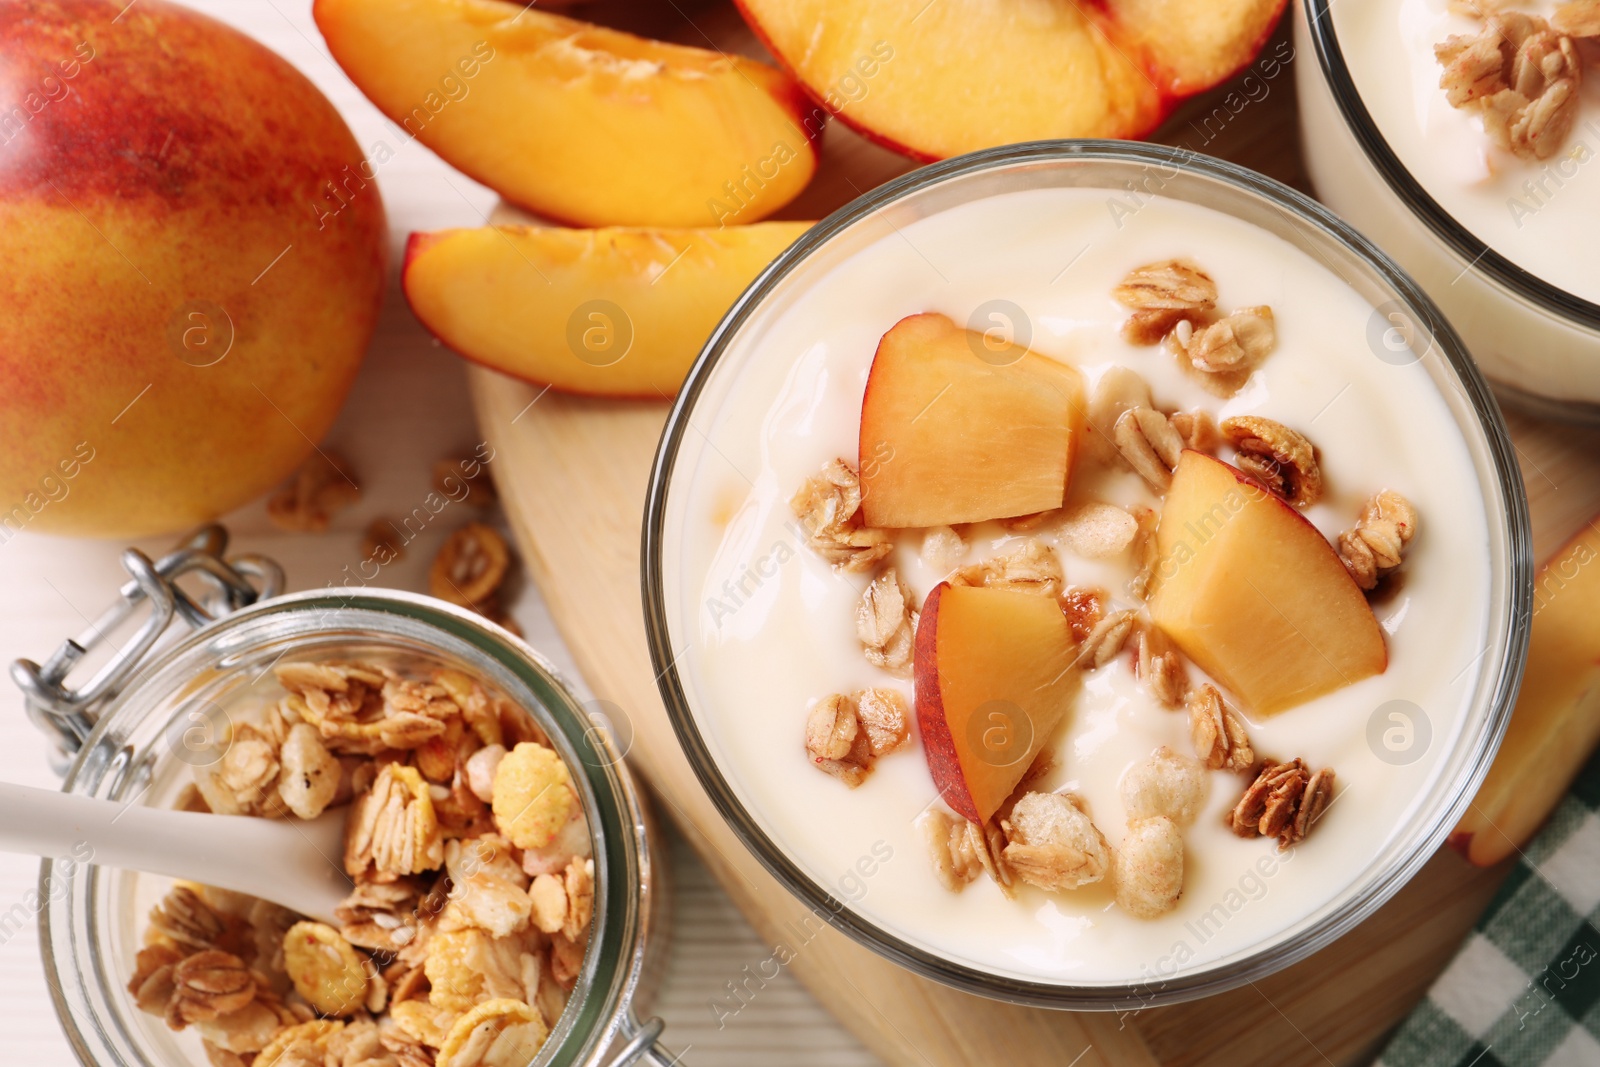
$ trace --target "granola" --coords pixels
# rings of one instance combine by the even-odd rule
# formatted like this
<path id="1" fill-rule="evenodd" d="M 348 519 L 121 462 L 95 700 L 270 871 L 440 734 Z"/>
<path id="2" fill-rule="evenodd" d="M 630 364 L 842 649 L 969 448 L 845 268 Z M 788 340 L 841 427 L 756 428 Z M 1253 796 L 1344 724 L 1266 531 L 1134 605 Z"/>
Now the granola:
<path id="1" fill-rule="evenodd" d="M 351 878 L 364 878 L 370 871 L 374 880 L 383 881 L 436 868 L 443 862 L 443 838 L 439 830 L 430 789 L 415 768 L 394 763 L 384 764 L 373 784 L 350 808 L 347 822 L 344 865 Z"/>
<path id="2" fill-rule="evenodd" d="M 1143 601 L 1147 598 L 1159 559 L 1159 550 L 1156 534 L 1159 514 L 1152 508 L 1142 507 L 1131 510 L 1138 526 L 1131 548 L 1136 567 L 1135 573 L 1127 584 L 1127 592 L 1136 600 Z"/>
<path id="3" fill-rule="evenodd" d="M 1195 820 L 1205 799 L 1207 781 L 1204 767 L 1195 759 L 1177 754 L 1163 745 L 1143 762 L 1136 764 L 1125 772 L 1120 784 L 1121 795 L 1129 821 L 1164 815 L 1178 826 L 1188 825 Z"/>
<path id="4" fill-rule="evenodd" d="M 1512 11 L 1482 11 L 1483 25 L 1478 33 L 1453 36 L 1435 46 L 1435 55 L 1444 68 L 1439 83 L 1452 107 L 1479 112 L 1487 136 L 1498 147 L 1524 159 L 1546 159 L 1554 155 L 1566 139 L 1577 119 L 1583 62 L 1576 39 L 1594 36 L 1600 19 L 1591 0 L 1563 5 L 1555 14 L 1556 26 L 1539 17 Z"/>
<path id="5" fill-rule="evenodd" d="M 1124 413 L 1135 407 L 1154 407 L 1154 402 L 1148 385 L 1141 376 L 1128 368 L 1117 366 L 1106 370 L 1096 383 L 1087 408 L 1087 429 L 1084 454 L 1102 463 L 1114 461 L 1120 453 L 1115 440 L 1115 427 Z"/>
<path id="6" fill-rule="evenodd" d="M 1560 33 L 1573 38 L 1587 38 L 1600 37 L 1600 0 L 1571 0 L 1555 9 L 1551 19 L 1552 27 Z"/>
<path id="7" fill-rule="evenodd" d="M 415 882 L 407 879 L 384 883 L 368 881 L 359 882 L 336 911 L 335 916 L 341 922 L 340 935 L 351 945 L 377 952 L 396 953 L 416 938 L 420 928 L 421 891 Z"/>
<path id="8" fill-rule="evenodd" d="M 178 885 L 152 911 L 149 917 L 152 931 L 171 944 L 193 951 L 208 949 L 221 945 L 227 937 L 231 924 L 193 889 L 186 885 Z"/>
<path id="9" fill-rule="evenodd" d="M 1286 849 L 1304 839 L 1333 798 L 1335 775 L 1330 768 L 1312 773 L 1303 760 L 1297 758 L 1285 763 L 1267 762 L 1226 818 L 1229 828 L 1241 837 L 1264 836 L 1279 838 L 1279 850 Z"/>
<path id="10" fill-rule="evenodd" d="M 1153 625 L 1141 625 L 1138 630 L 1134 659 L 1135 673 L 1154 697 L 1167 707 L 1176 708 L 1183 706 L 1188 684 L 1188 677 L 1183 658 L 1167 636 Z"/>
<path id="11" fill-rule="evenodd" d="M 549 1031 L 539 1011 L 530 1005 L 514 999 L 496 999 L 477 1005 L 455 1022 L 439 1051 L 435 1067 L 509 1067 L 526 1063 L 547 1039 Z"/>
<path id="12" fill-rule="evenodd" d="M 1274 493 L 1296 507 L 1305 508 L 1316 502 L 1322 496 L 1323 486 L 1317 450 L 1305 436 L 1276 421 L 1257 416 L 1238 416 L 1224 421 L 1220 429 L 1237 451 L 1236 465 Z"/>
<path id="13" fill-rule="evenodd" d="M 1003 830 L 995 826 L 984 827 L 933 808 L 919 817 L 917 824 L 927 846 L 936 877 L 944 888 L 952 892 L 958 892 L 987 872 L 1004 891 L 1009 891 L 1013 883 L 1009 869 L 998 856 L 1003 852 L 1005 841 Z"/>
<path id="14" fill-rule="evenodd" d="M 498 498 L 495 486 L 486 466 L 474 455 L 464 455 L 442 459 L 434 463 L 431 471 L 433 488 L 445 496 L 473 507 L 487 507 L 493 505 Z"/>
<path id="15" fill-rule="evenodd" d="M 899 577 L 894 568 L 890 566 L 867 586 L 857 611 L 856 630 L 868 662 L 903 676 L 910 671 L 917 616 L 909 588 Z"/>
<path id="16" fill-rule="evenodd" d="M 1129 409 L 1118 418 L 1114 428 L 1114 440 L 1123 459 L 1157 491 L 1164 491 L 1170 486 L 1172 473 L 1184 448 L 1183 438 L 1164 414 L 1150 407 L 1140 405 Z"/>
<path id="17" fill-rule="evenodd" d="M 493 785 L 493 807 L 495 823 L 512 844 L 523 849 L 538 848 L 548 844 L 579 804 L 566 765 L 551 748 L 532 742 L 524 742 L 513 747 L 498 764 Z"/>
<path id="18" fill-rule="evenodd" d="M 1210 414 L 1202 409 L 1189 412 L 1175 412 L 1169 416 L 1170 423 L 1182 441 L 1184 448 L 1209 454 L 1214 453 L 1224 440 L 1219 427 Z"/>
<path id="19" fill-rule="evenodd" d="M 346 1016 L 366 1000 L 369 962 L 333 928 L 319 922 L 298 922 L 286 933 L 284 944 L 284 965 L 296 991 L 320 1014 L 326 1016 Z"/>
<path id="20" fill-rule="evenodd" d="M 1224 702 L 1219 691 L 1208 682 L 1191 692 L 1188 701 L 1191 737 L 1196 755 L 1208 768 L 1245 772 L 1254 766 L 1255 756 L 1247 736 L 1242 718 Z"/>
<path id="21" fill-rule="evenodd" d="M 1066 582 L 1058 556 L 1047 544 L 1036 538 L 1030 538 L 1014 551 L 959 570 L 948 579 L 954 585 L 1002 587 L 1013 591 L 1033 593 L 1049 597 L 1058 596 Z"/>
<path id="22" fill-rule="evenodd" d="M 869 688 L 856 694 L 856 715 L 867 738 L 869 750 L 874 758 L 883 756 L 900 749 L 908 743 L 910 734 L 910 713 L 902 697 L 896 691 L 880 688 Z"/>
<path id="23" fill-rule="evenodd" d="M 1383 490 L 1367 501 L 1355 526 L 1341 533 L 1337 541 L 1338 553 L 1347 570 L 1363 590 L 1373 590 L 1380 580 L 1400 566 L 1407 546 L 1415 535 L 1419 519 L 1416 510 L 1404 496 L 1392 490 Z"/>
<path id="24" fill-rule="evenodd" d="M 1139 520 L 1127 509 L 1103 502 L 1089 502 L 1067 509 L 1063 514 L 1058 533 L 1060 540 L 1067 549 L 1077 554 L 1094 559 L 1118 557 L 1128 551 L 1139 531 Z"/>
<path id="25" fill-rule="evenodd" d="M 317 729 L 303 722 L 291 727 L 278 753 L 279 766 L 278 792 L 285 806 L 297 817 L 310 820 L 317 817 L 329 806 L 338 790 L 342 769 L 324 744 Z"/>
<path id="26" fill-rule="evenodd" d="M 436 933 L 426 958 L 425 972 L 431 986 L 430 1004 L 462 1013 L 486 999 L 505 998 L 523 999 L 529 996 L 529 983 L 541 980 L 539 957 L 527 947 L 534 942 L 527 938 L 495 938 L 486 932 L 475 928 Z"/>
<path id="27" fill-rule="evenodd" d="M 1082 645 L 1093 633 L 1105 616 L 1105 606 L 1108 596 L 1103 590 L 1070 586 L 1061 596 L 1060 603 L 1068 622 L 1069 630 L 1075 643 Z"/>
<path id="28" fill-rule="evenodd" d="M 463 711 L 438 681 L 425 683 L 399 677 L 391 671 L 344 664 L 296 664 L 275 669 L 279 681 L 289 693 L 282 705 L 282 715 L 314 725 L 329 751 L 337 755 L 377 755 L 393 749 L 414 749 L 447 732 L 449 719 Z"/>
<path id="29" fill-rule="evenodd" d="M 197 784 L 209 807 L 214 813 L 276 817 L 286 814 L 278 786 L 281 768 L 278 756 L 281 739 L 269 718 L 269 725 L 245 723 L 232 728 L 227 748 L 215 768 L 197 778 Z"/>
<path id="30" fill-rule="evenodd" d="M 920 552 L 922 560 L 935 572 L 945 574 L 956 568 L 966 554 L 967 546 L 961 535 L 950 526 L 939 526 L 928 529 L 924 534 Z"/>
<path id="31" fill-rule="evenodd" d="M 824 465 L 820 474 L 809 479 L 791 500 L 791 509 L 807 530 L 809 547 L 841 571 L 867 571 L 892 550 L 893 544 L 887 531 L 865 527 L 861 515 L 861 487 L 856 470 L 842 459 L 835 459 Z"/>
<path id="32" fill-rule="evenodd" d="M 571 941 L 577 939 L 593 917 L 593 861 L 574 858 L 563 873 L 557 874 L 544 873 L 534 879 L 529 891 L 533 904 L 533 924 L 546 934 L 560 934 Z"/>
<path id="33" fill-rule="evenodd" d="M 530 878 L 513 856 L 510 842 L 496 834 L 485 834 L 466 841 L 449 841 L 445 851 L 445 867 L 449 875 L 451 888 L 448 902 L 439 917 L 437 928 L 441 930 L 481 929 L 498 938 L 510 937 L 527 929 L 534 903 L 529 893 Z"/>
<path id="34" fill-rule="evenodd" d="M 806 722 L 805 742 L 808 753 L 818 760 L 842 760 L 848 756 L 855 743 L 859 726 L 852 700 L 844 694 L 833 694 L 819 701 L 808 714 Z"/>
<path id="35" fill-rule="evenodd" d="M 378 518 L 369 523 L 362 535 L 360 546 L 363 560 L 369 560 L 381 566 L 402 560 L 405 556 L 405 543 L 393 521 L 385 518 Z"/>
<path id="36" fill-rule="evenodd" d="M 1263 306 L 1241 308 L 1223 316 L 1217 309 L 1217 286 L 1200 267 L 1176 259 L 1136 268 L 1113 291 L 1114 298 L 1134 311 L 1121 327 L 1124 339 L 1135 345 L 1153 345 L 1164 341 L 1206 390 L 1223 398 L 1234 395 L 1275 346 L 1275 330 L 1271 309 Z M 1125 408 L 1136 406 L 1140 398 L 1120 382 L 1117 389 L 1130 399 Z M 1147 392 L 1142 403 L 1150 407 Z M 1113 421 L 1124 412 L 1114 412 Z"/>
<path id="37" fill-rule="evenodd" d="M 342 457 L 328 450 L 318 449 L 269 497 L 266 507 L 269 520 L 280 529 L 290 532 L 321 533 L 327 531 L 333 515 L 360 500 L 362 490 L 349 465 Z"/>
<path id="38" fill-rule="evenodd" d="M 1088 816 L 1079 797 L 1064 794 L 1029 792 L 1018 799 L 1002 826 L 1006 841 L 1002 854 L 1003 859 L 1017 878 L 1048 891 L 1071 890 L 1104 879 L 1110 865 L 1110 849 L 1103 835 Z"/>
<path id="39" fill-rule="evenodd" d="M 1133 312 L 1122 327 L 1123 335 L 1130 343 L 1144 345 L 1157 343 L 1179 323 L 1201 317 L 1214 308 L 1217 297 L 1216 283 L 1206 273 L 1194 264 L 1179 260 L 1168 260 L 1134 268 L 1113 290 L 1114 298 Z"/>
<path id="40" fill-rule="evenodd" d="M 242 1009 L 254 1000 L 256 992 L 255 980 L 245 962 L 233 954 L 216 950 L 207 950 L 184 958 L 174 965 L 171 972 L 172 991 L 166 1019 L 178 1029 L 189 1023 L 213 1019 Z"/>
<path id="41" fill-rule="evenodd" d="M 910 713 L 902 697 L 891 689 L 869 688 L 852 695 L 832 694 L 819 701 L 808 712 L 805 727 L 805 749 L 814 765 L 853 788 L 861 784 L 872 769 L 876 759 L 904 747 L 910 737 Z"/>
<path id="42" fill-rule="evenodd" d="M 1147 919 L 1158 917 L 1175 907 L 1182 892 L 1184 877 L 1184 847 L 1179 829 L 1171 819 L 1162 814 L 1130 821 L 1121 844 L 1115 851 L 1113 883 L 1115 900 L 1121 908 L 1136 917 Z"/>
<path id="43" fill-rule="evenodd" d="M 1104 667 L 1119 655 L 1126 643 L 1139 624 L 1138 613 L 1130 609 L 1124 609 L 1103 615 L 1086 638 L 1081 641 L 1075 656 L 1075 663 L 1089 670 Z"/>
<path id="44" fill-rule="evenodd" d="M 127 989 L 136 1006 L 177 1028 L 197 1030 L 209 1061 L 228 1067 L 423 1067 L 518 1064 L 531 1060 L 565 1007 L 587 947 L 596 891 L 586 822 L 561 764 L 527 714 L 456 671 L 415 678 L 392 666 L 296 662 L 276 669 L 286 697 L 237 722 L 232 746 L 245 742 L 248 761 L 196 771 L 205 788 L 185 802 L 226 805 L 264 817 L 309 818 L 347 802 L 346 860 L 355 885 L 336 911 L 337 929 L 238 893 L 179 883 L 154 909 Z M 387 746 L 375 728 L 391 721 L 438 723 L 421 744 Z M 552 878 L 560 891 L 559 909 L 551 910 L 547 885 Z M 415 740 L 420 730 L 390 730 L 397 740 Z"/>
<path id="45" fill-rule="evenodd" d="M 1269 306 L 1257 306 L 1240 309 L 1187 335 L 1180 331 L 1175 339 L 1194 368 L 1208 375 L 1228 375 L 1247 374 L 1269 356 L 1276 342 L 1274 316 Z"/>
<path id="46" fill-rule="evenodd" d="M 429 570 L 429 594 L 451 603 L 491 616 L 499 614 L 498 594 L 510 567 L 510 552 L 504 537 L 485 523 L 471 522 L 453 532 L 438 552 Z"/>

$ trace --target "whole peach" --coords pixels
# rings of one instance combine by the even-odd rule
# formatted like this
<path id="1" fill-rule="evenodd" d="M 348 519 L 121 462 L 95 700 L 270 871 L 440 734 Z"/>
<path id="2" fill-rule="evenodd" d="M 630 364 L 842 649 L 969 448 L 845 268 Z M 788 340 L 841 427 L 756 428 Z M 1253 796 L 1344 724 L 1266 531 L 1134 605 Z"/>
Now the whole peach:
<path id="1" fill-rule="evenodd" d="M 374 172 L 332 105 L 299 73 L 273 52 L 213 19 L 161 0 L 6 0 L 0 11 L 0 384 L 0 544 L 22 530 L 127 537 L 171 530 L 207 519 L 250 499 L 287 476 L 328 429 L 349 390 L 376 322 L 385 280 L 386 230 Z"/>

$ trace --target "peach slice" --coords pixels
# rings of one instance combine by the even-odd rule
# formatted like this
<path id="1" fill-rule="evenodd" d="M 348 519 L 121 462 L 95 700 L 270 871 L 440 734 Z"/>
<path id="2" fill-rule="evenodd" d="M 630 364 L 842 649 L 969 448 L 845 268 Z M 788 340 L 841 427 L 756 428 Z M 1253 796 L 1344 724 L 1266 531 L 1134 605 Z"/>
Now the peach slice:
<path id="1" fill-rule="evenodd" d="M 1084 421 L 1084 384 L 1077 370 L 1015 345 L 1000 344 L 982 334 L 962 329 L 942 314 L 925 313 L 901 319 L 880 341 L 865 388 L 859 438 L 864 519 L 870 527 L 928 527 L 1023 515 L 1060 508 Z"/>
<path id="2" fill-rule="evenodd" d="M 511 375 L 563 391 L 614 396 L 667 397 L 675 393 L 716 324 L 747 285 L 811 224 L 775 222 L 723 229 L 691 230 L 578 230 L 501 226 L 413 234 L 408 244 L 401 282 L 414 313 L 430 331 L 465 357 Z"/>
<path id="3" fill-rule="evenodd" d="M 940 158 L 1004 143 L 1068 137 L 1140 137 L 1153 130 L 1181 99 L 1217 85 L 1251 61 L 1270 35 L 1284 7 L 1284 0 L 1098 0 L 1094 3 L 1024 2 L 979 5 L 962 0 L 928 3 L 893 0 L 735 0 L 759 37 L 827 109 L 851 126 L 891 148 L 922 159 Z"/>
<path id="4" fill-rule="evenodd" d="M 503 0 L 316 0 L 313 12 L 331 52 L 357 86 L 391 119 L 458 169 L 546 217 L 578 225 L 707 226 L 756 221 L 784 205 L 805 187 L 817 166 L 812 137 L 802 125 L 805 95 L 786 75 L 764 64 L 724 53 L 652 41 Z"/>
<path id="5" fill-rule="evenodd" d="M 1235 694 L 1249 709 L 1262 716 L 1277 713 L 1385 670 L 1388 653 L 1373 611 L 1326 538 L 1298 511 L 1229 464 L 1194 451 L 1184 451 L 1174 472 L 1157 529 L 1158 562 L 1149 607 L 1151 619 L 1198 665 Z"/>
<path id="6" fill-rule="evenodd" d="M 924 603 L 916 635 L 914 665 L 916 713 L 930 772 L 947 805 L 969 820 L 985 824 L 1011 793 L 1066 714 L 1077 685 L 1073 640 L 1065 616 L 1054 598 L 996 588 L 938 584 Z"/>
<path id="7" fill-rule="evenodd" d="M 1535 604 L 1526 669 L 1511 723 L 1487 776 L 1468 811 L 1451 834 L 1450 843 L 1476 865 L 1491 866 L 1525 845 L 1559 802 L 1600 739 L 1600 613 L 1594 609 L 1600 598 L 1600 519 L 1596 518 L 1541 567 L 1535 585 Z"/>

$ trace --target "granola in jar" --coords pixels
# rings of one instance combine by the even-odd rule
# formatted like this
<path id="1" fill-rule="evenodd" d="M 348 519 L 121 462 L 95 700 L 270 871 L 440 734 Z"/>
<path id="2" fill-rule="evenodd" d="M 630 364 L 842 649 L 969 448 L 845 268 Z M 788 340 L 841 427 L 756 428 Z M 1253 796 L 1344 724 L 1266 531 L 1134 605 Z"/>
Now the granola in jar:
<path id="1" fill-rule="evenodd" d="M 343 805 L 345 829 L 340 865 L 351 886 L 331 925 L 237 893 L 179 882 L 152 911 L 128 990 L 141 1010 L 162 1018 L 172 1030 L 196 1030 L 211 1063 L 220 1067 L 331 1063 L 364 1067 L 462 1067 L 531 1061 L 557 1023 L 581 969 L 594 912 L 595 872 L 585 814 L 565 763 L 527 712 L 464 672 L 403 662 L 310 661 L 276 665 L 277 698 L 233 715 L 227 753 L 215 766 L 196 767 L 189 808 L 281 819 L 312 819 Z"/>

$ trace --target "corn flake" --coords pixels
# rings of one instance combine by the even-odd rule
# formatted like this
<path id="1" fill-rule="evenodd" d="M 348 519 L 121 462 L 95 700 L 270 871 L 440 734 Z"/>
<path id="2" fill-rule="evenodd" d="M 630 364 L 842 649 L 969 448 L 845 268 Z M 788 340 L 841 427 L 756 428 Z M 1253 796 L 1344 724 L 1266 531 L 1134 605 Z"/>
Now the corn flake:
<path id="1" fill-rule="evenodd" d="M 343 1022 L 321 1020 L 314 1020 L 283 1029 L 261 1052 L 255 1062 L 269 1067 L 280 1062 L 294 1063 L 305 1057 L 290 1058 L 290 1053 L 315 1051 L 319 1053 L 325 1050 L 328 1039 L 344 1028 Z"/>
<path id="2" fill-rule="evenodd" d="M 494 777 L 492 808 L 499 831 L 520 849 L 539 848 L 549 843 L 570 817 L 577 803 L 567 767 L 553 750 L 535 743 L 525 742 L 515 746 L 500 762 Z"/>
<path id="3" fill-rule="evenodd" d="M 440 1050 L 436 1061 L 437 1067 L 522 1067 L 531 1061 L 547 1039 L 549 1031 L 538 1010 L 519 1000 L 496 999 L 477 1006 L 456 1021 Z"/>
<path id="4" fill-rule="evenodd" d="M 284 946 L 284 965 L 295 988 L 320 1014 L 333 1016 L 348 1015 L 363 1005 L 367 993 L 368 967 L 362 956 L 332 927 L 317 922 L 298 922 L 286 932 Z"/>

